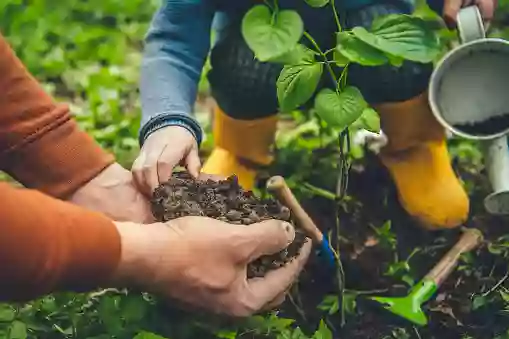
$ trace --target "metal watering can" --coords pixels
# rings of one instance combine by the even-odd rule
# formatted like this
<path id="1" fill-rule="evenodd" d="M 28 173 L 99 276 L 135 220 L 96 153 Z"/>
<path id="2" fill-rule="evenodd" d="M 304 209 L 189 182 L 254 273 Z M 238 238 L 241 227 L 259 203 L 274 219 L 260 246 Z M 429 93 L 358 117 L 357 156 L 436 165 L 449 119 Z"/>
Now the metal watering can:
<path id="1" fill-rule="evenodd" d="M 461 10 L 457 17 L 460 45 L 449 52 L 436 66 L 430 80 L 429 93 L 429 101 L 431 109 L 438 122 L 457 136 L 472 140 L 477 140 L 481 143 L 486 170 L 493 190 L 484 200 L 485 209 L 491 214 L 504 215 L 509 214 L 509 152 L 507 135 L 509 131 L 509 41 L 497 38 L 487 38 L 481 15 L 477 6 L 470 6 Z"/>

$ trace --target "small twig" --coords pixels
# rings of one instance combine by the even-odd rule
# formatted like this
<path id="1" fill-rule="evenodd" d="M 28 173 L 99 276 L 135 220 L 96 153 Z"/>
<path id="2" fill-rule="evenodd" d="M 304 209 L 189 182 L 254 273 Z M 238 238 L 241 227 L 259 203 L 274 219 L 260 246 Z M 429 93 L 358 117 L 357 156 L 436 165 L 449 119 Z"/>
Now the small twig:
<path id="1" fill-rule="evenodd" d="M 418 330 L 414 325 L 413 327 L 414 331 L 418 339 L 422 339 L 421 338 L 420 334 Z"/>
<path id="2" fill-rule="evenodd" d="M 505 275 L 489 290 L 481 295 L 483 297 L 485 297 L 497 290 L 509 277 L 509 271 L 507 271 Z"/>
<path id="3" fill-rule="evenodd" d="M 383 288 L 385 289 L 378 289 L 361 291 L 353 290 L 346 290 L 345 288 L 345 292 L 352 293 L 358 295 L 363 295 L 378 294 L 387 292 L 390 290 L 387 288 Z"/>
<path id="4" fill-rule="evenodd" d="M 299 306 L 300 301 L 299 299 L 299 303 L 296 302 L 291 293 L 289 293 L 288 296 L 290 303 L 292 304 L 299 315 L 306 323 L 307 319 L 307 318 L 304 311 L 300 305 Z M 297 292 L 297 296 L 299 296 L 298 294 Z"/>

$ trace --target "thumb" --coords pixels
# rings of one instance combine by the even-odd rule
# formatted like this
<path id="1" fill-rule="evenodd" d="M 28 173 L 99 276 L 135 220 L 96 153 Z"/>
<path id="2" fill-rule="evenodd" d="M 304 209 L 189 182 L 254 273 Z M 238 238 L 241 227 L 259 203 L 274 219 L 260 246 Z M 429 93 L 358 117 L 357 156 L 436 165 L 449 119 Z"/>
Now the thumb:
<path id="1" fill-rule="evenodd" d="M 279 220 L 272 219 L 249 225 L 243 228 L 243 235 L 244 239 L 241 251 L 241 262 L 251 262 L 261 256 L 273 254 L 285 249 L 288 245 L 292 243 L 295 238 L 295 229 L 290 223 Z"/>
<path id="2" fill-rule="evenodd" d="M 489 0 L 481 0 L 476 2 L 482 15 L 483 20 L 487 21 L 485 22 L 490 22 L 493 18 L 495 10 L 497 6 L 497 1 Z"/>
<path id="3" fill-rule="evenodd" d="M 188 154 L 185 159 L 185 163 L 187 171 L 195 178 L 198 178 L 200 174 L 201 166 L 201 162 L 199 156 L 198 151 L 196 147 L 193 147 Z"/>

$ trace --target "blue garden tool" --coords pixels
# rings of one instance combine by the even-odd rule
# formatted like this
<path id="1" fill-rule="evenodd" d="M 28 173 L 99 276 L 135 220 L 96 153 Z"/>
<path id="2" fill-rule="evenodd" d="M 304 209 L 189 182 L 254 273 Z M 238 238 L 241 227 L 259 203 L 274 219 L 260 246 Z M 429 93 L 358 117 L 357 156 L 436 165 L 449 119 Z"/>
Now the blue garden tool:
<path id="1" fill-rule="evenodd" d="M 269 192 L 275 196 L 280 203 L 289 209 L 297 225 L 305 231 L 308 237 L 310 237 L 317 249 L 317 255 L 321 258 L 333 269 L 336 265 L 336 258 L 326 238 L 303 208 L 295 197 L 290 189 L 287 185 L 283 177 L 279 176 L 273 176 L 268 181 L 266 187 Z"/>

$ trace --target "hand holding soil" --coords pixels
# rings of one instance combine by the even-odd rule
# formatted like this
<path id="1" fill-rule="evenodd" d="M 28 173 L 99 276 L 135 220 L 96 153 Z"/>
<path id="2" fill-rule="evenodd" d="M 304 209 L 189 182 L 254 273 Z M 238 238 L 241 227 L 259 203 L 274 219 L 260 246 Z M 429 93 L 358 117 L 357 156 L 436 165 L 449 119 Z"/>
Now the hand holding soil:
<path id="1" fill-rule="evenodd" d="M 235 176 L 222 180 L 206 174 L 200 175 L 199 179 L 194 179 L 186 172 L 176 172 L 169 180 L 158 187 L 154 192 L 152 202 L 152 210 L 157 220 L 163 222 L 186 216 L 205 216 L 240 226 L 250 225 L 264 220 L 277 219 L 293 223 L 290 210 L 274 199 L 260 200 L 251 192 L 241 188 Z M 295 239 L 289 246 L 276 253 L 259 258 L 248 266 L 248 278 L 257 277 L 263 277 L 267 271 L 275 269 L 284 265 L 298 255 L 305 238 L 305 233 L 301 228 L 297 228 Z"/>
<path id="2" fill-rule="evenodd" d="M 140 223 L 150 223 L 155 221 L 150 209 L 149 203 L 146 197 L 140 193 L 134 183 L 132 174 L 116 162 L 108 167 L 93 179 L 82 187 L 71 196 L 68 200 L 77 205 L 96 211 L 103 213 L 113 220 L 120 221 L 128 221 Z"/>
<path id="3" fill-rule="evenodd" d="M 205 217 L 188 216 L 165 223 L 142 225 L 118 222 L 117 226 L 122 238 L 122 255 L 121 264 L 114 279 L 116 284 L 135 286 L 167 298 L 176 299 L 190 305 L 209 310 L 216 313 L 237 316 L 247 316 L 266 308 L 270 308 L 283 301 L 285 293 L 297 277 L 310 254 L 311 242 L 307 241 L 302 247 L 299 255 L 283 267 L 267 272 L 263 278 L 247 279 L 247 265 L 261 256 L 277 253 L 285 248 L 295 239 L 295 231 L 291 224 L 276 220 L 269 220 L 253 224 L 248 227 L 239 226 Z"/>
<path id="4" fill-rule="evenodd" d="M 194 177 L 198 177 L 201 166 L 196 139 L 187 129 L 179 126 L 169 126 L 152 133 L 145 142 L 138 157 L 134 162 L 132 167 L 132 171 L 136 184 L 142 193 L 149 197 L 155 188 L 170 178 L 175 167 L 179 164 L 186 167 L 187 171 Z"/>

